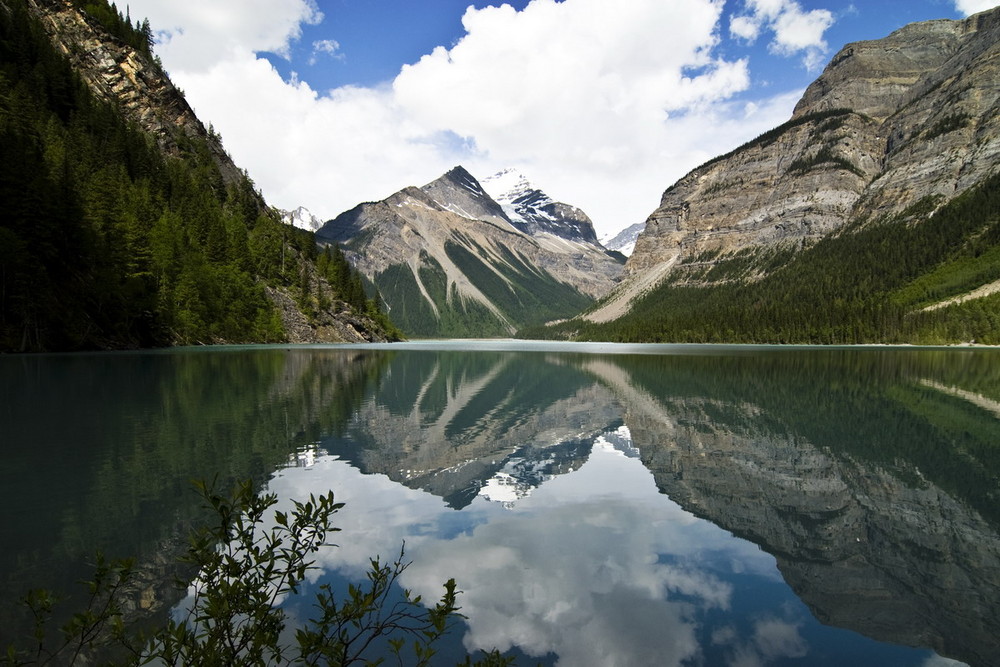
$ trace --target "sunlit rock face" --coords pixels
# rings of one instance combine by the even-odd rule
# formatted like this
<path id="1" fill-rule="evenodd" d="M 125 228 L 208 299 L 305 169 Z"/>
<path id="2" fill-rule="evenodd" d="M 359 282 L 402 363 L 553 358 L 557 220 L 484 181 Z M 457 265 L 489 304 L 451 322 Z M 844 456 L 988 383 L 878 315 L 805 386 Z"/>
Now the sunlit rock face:
<path id="1" fill-rule="evenodd" d="M 900 213 L 927 196 L 938 197 L 938 206 L 985 179 L 1000 161 L 1000 92 L 995 84 L 1000 76 L 1000 8 L 957 21 L 941 20 L 909 25 L 882 39 L 848 44 L 831 61 L 821 76 L 806 90 L 788 122 L 724 156 L 696 168 L 665 191 L 658 208 L 650 215 L 627 264 L 619 299 L 627 302 L 647 286 L 668 277 L 683 284 L 709 284 L 705 274 L 718 259 L 735 254 L 800 249 L 853 222 Z M 598 321 L 612 320 L 624 311 L 620 306 L 589 316 Z"/>
<path id="2" fill-rule="evenodd" d="M 177 140 L 185 136 L 206 141 L 226 183 L 238 183 L 244 176 L 224 149 L 218 136 L 208 132 L 180 92 L 161 69 L 142 54 L 110 37 L 96 22 L 73 4 L 56 0 L 28 0 L 29 7 L 42 19 L 42 23 L 53 42 L 69 59 L 74 69 L 100 99 L 117 103 L 128 119 L 156 138 L 161 149 L 170 154 L 179 154 L 182 149 Z"/>
<path id="3" fill-rule="evenodd" d="M 996 664 L 1000 658 L 995 640 L 1000 609 L 1000 537 L 995 526 L 942 489 L 921 478 L 920 471 L 902 461 L 897 468 L 877 466 L 818 447 L 804 438 L 748 425 L 766 419 L 766 412 L 751 403 L 735 404 L 708 400 L 670 404 L 659 414 L 632 410 L 625 417 L 635 443 L 661 490 L 686 509 L 756 543 L 775 556 L 785 580 L 822 621 L 886 641 L 914 646 L 930 646 L 941 654 L 973 664 Z"/>
<path id="4" fill-rule="evenodd" d="M 316 234 L 320 241 L 342 243 L 353 264 L 378 287 L 392 318 L 409 334 L 424 336 L 510 335 L 524 325 L 541 324 L 546 319 L 572 316 L 612 289 L 623 269 L 620 259 L 609 254 L 597 241 L 590 221 L 580 210 L 549 200 L 542 192 L 531 189 L 523 196 L 499 204 L 470 173 L 458 166 L 423 187 L 407 187 L 382 201 L 363 203 L 326 223 Z"/>

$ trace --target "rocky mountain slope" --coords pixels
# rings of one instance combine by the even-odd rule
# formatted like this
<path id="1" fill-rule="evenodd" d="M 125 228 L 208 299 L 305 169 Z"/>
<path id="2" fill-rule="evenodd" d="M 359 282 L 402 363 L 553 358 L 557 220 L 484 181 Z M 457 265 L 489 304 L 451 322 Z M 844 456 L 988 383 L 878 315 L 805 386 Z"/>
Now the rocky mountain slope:
<path id="1" fill-rule="evenodd" d="M 630 256 L 633 252 L 638 238 L 645 227 L 645 223 L 637 223 L 627 227 L 616 234 L 601 238 L 600 240 L 603 246 L 610 250 L 619 252 L 626 256 Z"/>
<path id="2" fill-rule="evenodd" d="M 0 206 L 4 211 L 0 226 L 0 350 L 28 351 L 134 347 L 223 342 L 291 342 L 380 340 L 388 336 L 384 317 L 368 307 L 360 280 L 341 258 L 320 258 L 312 235 L 282 224 L 244 172 L 233 163 L 213 129 L 204 127 L 152 54 L 152 27 L 135 24 L 105 1 L 3 0 L 0 4 Z"/>
<path id="3" fill-rule="evenodd" d="M 97 97 L 117 105 L 126 117 L 155 138 L 161 149 L 175 157 L 183 155 L 185 138 L 206 141 L 225 183 L 236 183 L 244 176 L 225 151 L 218 136 L 205 128 L 183 96 L 156 62 L 128 44 L 111 36 L 100 22 L 72 3 L 55 0 L 28 0 L 28 5 L 40 20 L 43 27 L 57 49 L 67 57 L 74 71 L 80 75 Z"/>
<path id="4" fill-rule="evenodd" d="M 517 202 L 498 203 L 466 169 L 458 167 L 421 188 L 409 187 L 380 202 L 364 203 L 328 222 L 317 233 L 318 240 L 344 244 L 348 257 L 378 289 L 392 319 L 407 334 L 422 336 L 485 336 L 510 335 L 522 326 L 572 316 L 610 290 L 621 271 L 621 262 L 598 244 L 591 223 L 580 210 L 554 202 L 535 189 Z"/>
<path id="5" fill-rule="evenodd" d="M 321 228 L 325 221 L 318 218 L 308 209 L 301 205 L 292 211 L 278 210 L 279 215 L 285 224 L 309 231 L 314 232 Z"/>
<path id="6" fill-rule="evenodd" d="M 865 227 L 862 223 L 913 214 L 919 202 L 925 217 L 959 195 L 984 182 L 1000 165 L 1000 30 L 1000 8 L 957 21 L 941 20 L 908 25 L 883 39 L 848 44 L 834 57 L 820 77 L 806 90 L 787 123 L 695 169 L 665 191 L 658 209 L 650 216 L 625 269 L 622 287 L 604 306 L 588 315 L 590 322 L 609 322 L 628 312 L 634 299 L 659 285 L 702 287 L 727 283 L 735 278 L 755 281 L 785 265 L 794 254 L 849 227 Z M 723 267 L 738 257 L 746 266 L 737 275 Z"/>

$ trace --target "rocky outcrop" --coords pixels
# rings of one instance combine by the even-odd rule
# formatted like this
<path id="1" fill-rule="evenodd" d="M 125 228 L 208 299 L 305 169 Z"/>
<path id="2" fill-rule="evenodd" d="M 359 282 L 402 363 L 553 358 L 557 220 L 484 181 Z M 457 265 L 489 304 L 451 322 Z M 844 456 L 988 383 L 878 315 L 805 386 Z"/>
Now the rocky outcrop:
<path id="1" fill-rule="evenodd" d="M 704 275 L 720 258 L 802 248 L 850 223 L 900 213 L 927 196 L 936 197 L 939 205 L 985 179 L 1000 162 L 1000 62 L 1000 8 L 959 21 L 940 20 L 908 25 L 883 39 L 848 44 L 832 60 L 820 77 L 806 90 L 789 121 L 728 154 L 700 166 L 666 190 L 656 211 L 651 214 L 626 266 L 622 285 L 614 302 L 588 317 L 598 322 L 613 319 L 626 311 L 629 299 L 667 277 L 682 284 L 711 284 Z"/>
<path id="2" fill-rule="evenodd" d="M 344 343 L 389 342 L 383 329 L 368 318 L 359 316 L 341 303 L 341 307 L 317 312 L 312 319 L 306 317 L 287 290 L 271 287 L 265 287 L 267 296 L 277 309 L 289 343 Z"/>
<path id="3" fill-rule="evenodd" d="M 224 149 L 218 136 L 207 131 L 184 97 L 158 65 L 142 54 L 112 37 L 91 17 L 67 0 L 28 0 L 28 5 L 40 19 L 52 42 L 63 53 L 94 93 L 102 100 L 114 102 L 132 122 L 156 138 L 160 148 L 169 154 L 178 155 L 184 150 L 182 146 L 184 138 L 194 138 L 205 141 L 226 183 L 236 183 L 244 176 Z"/>

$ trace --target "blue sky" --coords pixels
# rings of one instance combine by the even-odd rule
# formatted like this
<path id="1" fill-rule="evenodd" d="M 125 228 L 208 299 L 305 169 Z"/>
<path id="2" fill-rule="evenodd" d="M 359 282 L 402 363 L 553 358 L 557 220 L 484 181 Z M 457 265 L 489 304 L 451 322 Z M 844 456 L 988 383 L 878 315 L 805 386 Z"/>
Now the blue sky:
<path id="1" fill-rule="evenodd" d="M 933 19 L 958 19 L 998 4 L 996 0 L 628 0 L 511 0 L 307 0 L 129 0 L 132 17 L 148 16 L 157 35 L 157 53 L 200 117 L 219 131 L 236 162 L 248 171 L 271 204 L 287 209 L 302 205 L 329 219 L 361 202 L 381 199 L 404 187 L 427 183 L 458 163 L 480 178 L 513 166 L 554 197 L 585 209 L 602 235 L 644 220 L 655 208 L 664 189 L 695 166 L 787 120 L 802 91 L 846 42 L 882 37 L 909 22 Z"/>

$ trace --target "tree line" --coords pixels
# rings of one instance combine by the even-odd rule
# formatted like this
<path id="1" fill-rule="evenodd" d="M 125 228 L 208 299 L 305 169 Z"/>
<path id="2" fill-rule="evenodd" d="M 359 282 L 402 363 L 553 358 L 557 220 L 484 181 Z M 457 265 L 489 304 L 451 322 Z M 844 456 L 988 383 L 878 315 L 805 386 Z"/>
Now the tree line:
<path id="1" fill-rule="evenodd" d="M 551 327 L 537 327 L 520 332 L 520 336 L 639 342 L 852 344 L 865 343 L 947 344 L 973 341 L 986 344 L 1000 344 L 1000 293 L 931 310 L 924 308 L 1000 278 L 1000 175 L 994 175 L 943 206 L 938 197 L 926 197 L 895 217 L 859 221 L 801 251 L 752 249 L 717 259 L 704 278 L 719 281 L 709 285 L 669 280 L 635 301 L 624 318 L 598 325 L 579 318 Z"/>
<path id="2" fill-rule="evenodd" d="M 216 342 L 278 342 L 286 338 L 280 316 L 267 297 L 265 286 L 281 287 L 294 295 L 308 316 L 341 302 L 389 327 L 378 300 L 366 299 L 360 278 L 338 251 L 319 254 L 312 234 L 280 223 L 246 174 L 227 184 L 213 155 L 208 138 L 175 133 L 180 157 L 166 156 L 150 136 L 125 118 L 119 106 L 96 98 L 63 55 L 56 50 L 24 0 L 14 0 L 0 18 L 0 350 L 23 351 L 137 347 Z M 152 37 L 147 22 L 135 25 L 105 1 L 75 2 L 121 40 L 148 56 Z"/>

